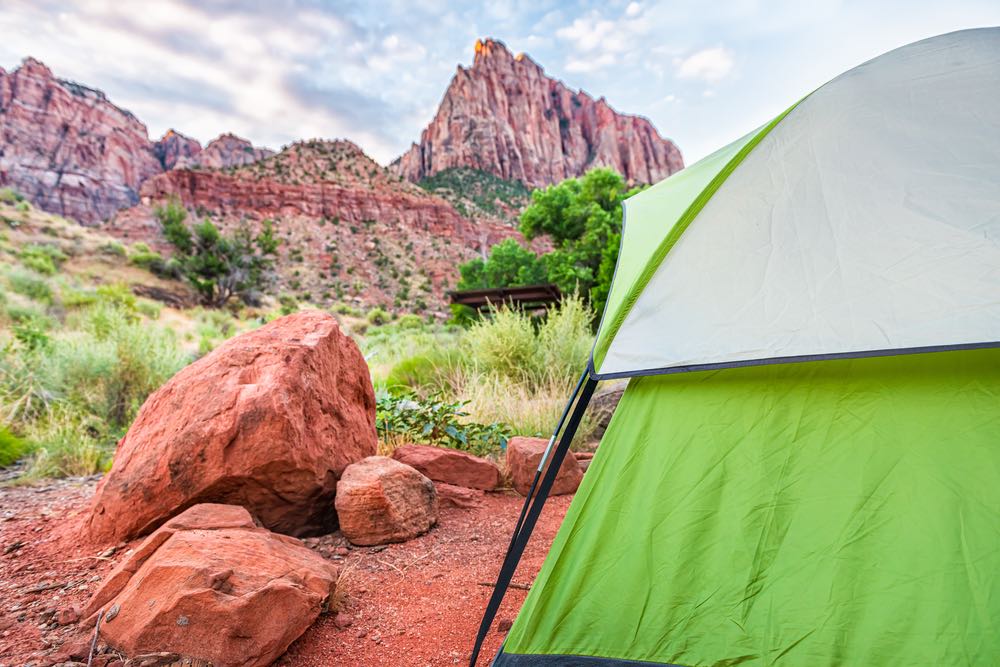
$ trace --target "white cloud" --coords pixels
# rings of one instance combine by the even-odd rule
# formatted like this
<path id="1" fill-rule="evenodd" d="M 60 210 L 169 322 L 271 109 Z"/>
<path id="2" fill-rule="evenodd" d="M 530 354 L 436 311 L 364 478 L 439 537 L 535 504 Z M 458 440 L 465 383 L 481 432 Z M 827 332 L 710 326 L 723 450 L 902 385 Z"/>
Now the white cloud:
<path id="1" fill-rule="evenodd" d="M 630 2 L 626 8 L 625 13 L 626 17 L 634 17 L 639 15 L 642 10 L 642 6 L 637 2 Z"/>
<path id="2" fill-rule="evenodd" d="M 696 79 L 711 83 L 722 80 L 732 72 L 735 63 L 732 52 L 722 47 L 715 47 L 701 50 L 675 61 L 677 77 L 683 79 Z"/>

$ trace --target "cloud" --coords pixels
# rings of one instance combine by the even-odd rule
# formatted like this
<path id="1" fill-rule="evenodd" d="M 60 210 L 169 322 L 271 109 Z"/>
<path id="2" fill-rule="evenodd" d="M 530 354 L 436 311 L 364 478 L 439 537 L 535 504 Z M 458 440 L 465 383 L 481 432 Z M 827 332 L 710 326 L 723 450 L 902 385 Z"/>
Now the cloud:
<path id="1" fill-rule="evenodd" d="M 732 52 L 722 47 L 714 47 L 698 51 L 684 58 L 680 58 L 675 62 L 677 77 L 683 79 L 695 79 L 711 83 L 717 82 L 725 78 L 732 72 L 735 63 Z"/>

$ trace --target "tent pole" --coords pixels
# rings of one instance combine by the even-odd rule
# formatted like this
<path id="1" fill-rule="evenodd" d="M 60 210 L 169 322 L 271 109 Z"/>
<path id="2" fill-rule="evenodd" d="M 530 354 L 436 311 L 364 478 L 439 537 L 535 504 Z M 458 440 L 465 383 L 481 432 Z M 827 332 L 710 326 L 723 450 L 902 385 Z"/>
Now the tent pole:
<path id="1" fill-rule="evenodd" d="M 512 543 L 506 554 L 494 588 L 483 617 L 470 659 L 469 667 L 475 667 L 480 651 L 536 523 L 543 508 L 545 502 L 596 387 L 598 381 L 588 376 L 590 372 L 585 372 L 581 379 L 582 389 L 565 429 L 557 446 L 551 453 L 551 459 L 538 487 L 536 496 L 524 515 L 523 523 L 512 539 Z"/>
<path id="2" fill-rule="evenodd" d="M 586 369 L 581 375 L 571 395 L 551 436 L 545 451 L 542 456 L 522 507 L 519 517 L 512 534 L 510 543 L 508 547 L 508 553 L 512 548 L 521 530 L 527 512 L 548 458 L 573 405 L 589 373 Z"/>

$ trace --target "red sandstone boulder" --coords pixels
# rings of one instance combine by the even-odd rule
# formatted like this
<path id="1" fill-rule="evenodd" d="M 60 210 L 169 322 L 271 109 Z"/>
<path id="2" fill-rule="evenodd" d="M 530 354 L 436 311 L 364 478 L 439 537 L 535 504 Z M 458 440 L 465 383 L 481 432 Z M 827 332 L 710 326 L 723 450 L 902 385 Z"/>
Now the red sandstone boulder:
<path id="1" fill-rule="evenodd" d="M 337 480 L 349 464 L 375 453 L 374 396 L 367 366 L 355 343 L 339 330 L 333 316 L 317 311 L 305 311 L 281 318 L 263 327 L 230 340 L 210 354 L 183 369 L 146 401 L 126 436 L 119 442 L 113 466 L 97 488 L 89 519 L 89 530 L 94 538 L 115 542 L 145 534 L 186 508 L 199 503 L 220 502 L 247 507 L 268 529 L 297 536 L 332 530 L 336 524 L 333 502 Z"/>
<path id="2" fill-rule="evenodd" d="M 262 667 L 270 664 L 317 619 L 333 593 L 339 570 L 297 540 L 256 527 L 249 513 L 239 506 L 197 504 L 153 533 L 104 581 L 85 609 L 87 627 L 94 625 L 97 613 L 102 613 L 101 640 L 129 656 L 166 651 L 217 667 Z"/>
<path id="3" fill-rule="evenodd" d="M 493 490 L 499 485 L 501 477 L 499 468 L 490 461 L 450 448 L 421 445 L 405 445 L 394 449 L 393 458 L 416 469 L 433 481 L 474 489 Z"/>
<path id="4" fill-rule="evenodd" d="M 353 544 L 366 546 L 405 541 L 423 534 L 437 523 L 438 501 L 434 483 L 415 469 L 388 457 L 373 456 L 347 467 L 338 485 L 335 504 L 341 531 Z"/>
<path id="5" fill-rule="evenodd" d="M 476 508 L 482 505 L 485 492 L 481 490 L 458 486 L 440 482 L 436 482 L 435 486 L 438 496 L 440 506 L 452 506 L 461 509 L 471 509 Z"/>
<path id="6" fill-rule="evenodd" d="M 515 437 L 508 442 L 507 451 L 507 464 L 515 490 L 523 496 L 527 495 L 548 442 L 545 438 Z M 570 454 L 564 458 L 549 495 L 559 495 L 575 493 L 583 477 L 583 472 L 576 458 Z"/>

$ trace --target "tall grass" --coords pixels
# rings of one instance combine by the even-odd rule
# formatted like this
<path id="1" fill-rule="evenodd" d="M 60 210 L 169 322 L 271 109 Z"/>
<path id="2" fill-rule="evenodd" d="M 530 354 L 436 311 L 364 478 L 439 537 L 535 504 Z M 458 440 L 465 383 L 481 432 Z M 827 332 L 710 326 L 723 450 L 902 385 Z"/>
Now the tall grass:
<path id="1" fill-rule="evenodd" d="M 593 339 L 590 327 L 592 314 L 580 298 L 569 298 L 540 318 L 509 308 L 496 309 L 445 346 L 438 339 L 426 347 L 409 346 L 410 356 L 402 357 L 379 378 L 390 389 L 410 391 L 419 396 L 441 395 L 449 400 L 466 401 L 467 420 L 484 424 L 501 423 L 506 425 L 510 435 L 549 436 L 578 377 L 585 367 Z M 586 418 L 578 432 L 576 443 L 585 442 L 594 428 Z"/>
<path id="2" fill-rule="evenodd" d="M 116 440 L 121 437 L 145 398 L 188 361 L 171 331 L 147 325 L 130 303 L 110 295 L 100 295 L 94 303 L 68 314 L 58 331 L 44 323 L 27 332 L 14 321 L 14 338 L 0 348 L 0 420 L 26 443 L 20 453 L 30 452 L 28 477 L 89 474 L 103 469 L 110 459 Z M 36 303 L 21 308 L 40 308 Z"/>

